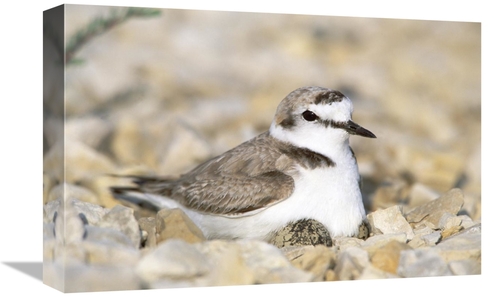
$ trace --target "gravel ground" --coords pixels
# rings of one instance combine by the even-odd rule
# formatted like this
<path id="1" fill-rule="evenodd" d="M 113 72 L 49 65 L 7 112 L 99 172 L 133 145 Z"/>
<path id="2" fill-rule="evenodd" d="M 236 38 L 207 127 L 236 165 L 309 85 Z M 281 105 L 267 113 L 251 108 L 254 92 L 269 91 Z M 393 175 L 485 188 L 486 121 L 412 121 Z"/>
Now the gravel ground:
<path id="1" fill-rule="evenodd" d="M 66 67 L 65 122 L 61 116 L 61 85 L 50 79 L 44 83 L 44 282 L 66 292 L 250 284 L 302 282 L 481 274 L 481 161 L 480 24 L 472 23 L 194 11 L 162 10 L 160 15 L 130 19 L 90 39 L 74 54 L 75 60 Z M 200 163 L 268 129 L 277 105 L 291 90 L 308 85 L 318 85 L 342 91 L 354 101 L 354 120 L 377 135 L 376 141 L 351 137 L 363 180 L 362 193 L 368 215 L 366 222 L 369 238 L 334 238 L 319 244 L 307 236 L 301 244 L 290 244 L 288 231 L 297 226 L 288 226 L 274 242 L 206 240 L 197 227 L 181 211 L 165 210 L 158 212 L 122 204 L 110 195 L 109 186 L 128 185 L 128 181 L 107 174 L 142 174 L 179 175 Z M 66 10 L 66 38 L 70 37 L 98 16 L 110 16 L 111 8 L 69 5 Z M 47 77 L 60 70 L 53 65 L 44 69 Z M 311 221 L 311 228 L 322 229 Z"/>

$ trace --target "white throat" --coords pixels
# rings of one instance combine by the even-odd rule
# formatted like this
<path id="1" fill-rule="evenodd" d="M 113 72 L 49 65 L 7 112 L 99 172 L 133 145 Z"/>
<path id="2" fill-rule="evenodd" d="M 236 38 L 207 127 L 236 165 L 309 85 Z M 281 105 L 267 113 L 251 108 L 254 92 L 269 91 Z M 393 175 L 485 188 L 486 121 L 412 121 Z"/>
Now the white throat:
<path id="1" fill-rule="evenodd" d="M 344 160 L 344 156 L 350 155 L 351 153 L 349 145 L 349 135 L 345 130 L 329 128 L 320 126 L 315 127 L 315 129 L 306 129 L 298 127 L 292 130 L 285 129 L 277 124 L 273 121 L 270 128 L 270 135 L 282 141 L 284 141 L 299 147 L 306 148 L 328 157 L 336 163 L 340 160 Z"/>

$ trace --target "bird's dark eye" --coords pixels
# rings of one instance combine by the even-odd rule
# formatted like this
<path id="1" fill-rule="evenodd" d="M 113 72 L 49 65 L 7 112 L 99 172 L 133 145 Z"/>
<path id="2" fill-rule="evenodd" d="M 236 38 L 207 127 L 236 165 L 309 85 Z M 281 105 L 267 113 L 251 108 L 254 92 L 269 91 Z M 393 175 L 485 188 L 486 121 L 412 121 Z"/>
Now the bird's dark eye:
<path id="1" fill-rule="evenodd" d="M 307 121 L 315 121 L 318 117 L 315 113 L 309 110 L 307 110 L 302 113 L 303 118 Z"/>

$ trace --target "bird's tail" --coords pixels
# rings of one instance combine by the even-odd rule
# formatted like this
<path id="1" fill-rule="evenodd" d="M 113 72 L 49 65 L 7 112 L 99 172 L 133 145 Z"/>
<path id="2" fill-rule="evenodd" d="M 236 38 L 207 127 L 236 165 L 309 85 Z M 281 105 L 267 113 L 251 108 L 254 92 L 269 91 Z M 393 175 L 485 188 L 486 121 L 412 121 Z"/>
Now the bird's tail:
<path id="1" fill-rule="evenodd" d="M 169 181 L 174 180 L 169 178 L 152 177 L 132 175 L 120 175 L 110 174 L 110 176 L 124 178 L 131 178 L 135 186 L 114 186 L 109 188 L 109 189 L 114 197 L 119 200 L 136 205 L 142 208 L 157 211 L 163 208 L 174 208 L 178 207 L 177 203 L 168 198 L 170 195 Z"/>

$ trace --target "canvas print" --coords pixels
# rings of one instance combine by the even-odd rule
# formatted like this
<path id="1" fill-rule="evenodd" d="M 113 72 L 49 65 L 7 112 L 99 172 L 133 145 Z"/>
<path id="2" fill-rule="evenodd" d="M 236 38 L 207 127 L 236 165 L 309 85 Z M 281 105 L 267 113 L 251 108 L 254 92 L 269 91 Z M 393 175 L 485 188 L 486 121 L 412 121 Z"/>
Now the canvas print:
<path id="1" fill-rule="evenodd" d="M 43 283 L 65 292 L 156 289 L 267 284 L 413 278 L 481 274 L 481 23 L 307 15 L 79 5 L 63 5 L 44 11 L 43 34 L 44 79 L 43 171 Z"/>

